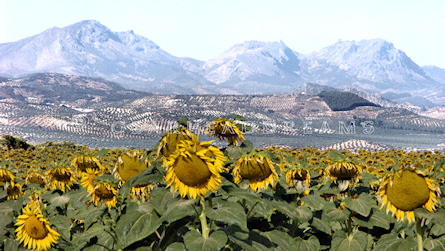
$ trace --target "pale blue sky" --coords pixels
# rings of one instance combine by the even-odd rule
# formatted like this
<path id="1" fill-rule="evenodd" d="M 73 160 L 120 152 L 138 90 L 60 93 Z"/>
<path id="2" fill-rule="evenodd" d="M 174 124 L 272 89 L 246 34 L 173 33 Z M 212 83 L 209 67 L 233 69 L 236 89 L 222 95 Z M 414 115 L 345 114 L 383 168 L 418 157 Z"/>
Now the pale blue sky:
<path id="1" fill-rule="evenodd" d="M 176 56 L 189 56 L 204 61 L 216 56 L 236 43 L 248 40 L 282 41 L 295 51 L 302 53 L 308 53 L 334 43 L 339 40 L 355 40 L 381 38 L 394 43 L 395 47 L 404 51 L 419 65 L 435 65 L 445 69 L 445 0 L 439 0 L 323 0 L 276 0 L 272 1 L 252 0 L 159 0 L 155 1 L 143 0 L 128 0 L 124 1 L 110 0 L 0 0 L 0 43 L 15 41 L 41 32 L 53 26 L 62 27 L 87 19 L 95 19 L 114 31 L 122 31 L 131 30 L 152 40 L 165 50 Z"/>

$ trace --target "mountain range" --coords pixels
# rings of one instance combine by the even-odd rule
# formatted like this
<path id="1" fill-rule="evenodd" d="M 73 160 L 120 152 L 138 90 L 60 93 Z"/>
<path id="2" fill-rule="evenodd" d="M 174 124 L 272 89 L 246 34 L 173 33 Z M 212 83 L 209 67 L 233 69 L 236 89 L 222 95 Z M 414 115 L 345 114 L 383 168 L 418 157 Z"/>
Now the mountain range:
<path id="1" fill-rule="evenodd" d="M 17 103 L 53 104 L 60 104 L 62 105 L 76 103 L 80 104 L 90 102 L 113 102 L 125 99 L 132 99 L 145 97 L 150 95 L 148 93 L 126 89 L 116 83 L 102 79 L 88 77 L 51 73 L 35 73 L 23 77 L 12 79 L 0 80 L 0 102 Z"/>
<path id="2" fill-rule="evenodd" d="M 289 48 L 283 41 L 247 41 L 235 45 L 214 58 L 204 62 L 190 58 L 177 57 L 168 53 L 152 41 L 131 31 L 123 32 L 114 32 L 95 20 L 87 20 L 61 28 L 55 27 L 33 36 L 14 42 L 0 44 L 0 76 L 11 78 L 21 77 L 33 73 L 49 72 L 101 78 L 118 83 L 127 89 L 163 94 L 255 94 L 292 93 L 304 84 L 309 82 L 338 88 L 352 87 L 380 95 L 398 103 L 409 103 L 421 107 L 445 104 L 445 70 L 435 66 L 419 66 L 401 50 L 395 48 L 393 44 L 382 39 L 375 39 L 356 41 L 342 41 L 308 54 L 302 54 Z"/>

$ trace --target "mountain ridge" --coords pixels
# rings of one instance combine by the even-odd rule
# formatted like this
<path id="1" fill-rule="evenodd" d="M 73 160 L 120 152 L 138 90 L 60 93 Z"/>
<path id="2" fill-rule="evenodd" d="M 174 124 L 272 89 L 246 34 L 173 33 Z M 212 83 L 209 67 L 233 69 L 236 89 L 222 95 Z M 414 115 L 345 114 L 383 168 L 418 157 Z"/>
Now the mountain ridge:
<path id="1" fill-rule="evenodd" d="M 79 103 L 83 103 L 91 101 L 102 102 L 112 102 L 125 99 L 142 98 L 151 95 L 150 93 L 128 90 L 116 83 L 102 79 L 85 77 L 55 73 L 35 73 L 24 77 L 0 81 L 0 102 L 17 103 L 24 103 L 45 104 L 58 105 Z"/>
<path id="2" fill-rule="evenodd" d="M 48 29 L 41 33 L 15 42 L 0 44 L 0 75 L 7 77 L 16 77 L 39 72 L 51 72 L 101 78 L 116 82 L 128 89 L 145 90 L 160 94 L 257 94 L 290 93 L 305 83 L 311 82 L 336 87 L 358 87 L 370 92 L 383 94 L 387 92 L 406 93 L 412 97 L 401 100 L 392 100 L 400 103 L 412 101 L 421 106 L 429 106 L 433 104 L 445 104 L 445 87 L 441 86 L 443 78 L 441 70 L 420 67 L 405 54 L 391 43 L 382 39 L 373 39 L 357 41 L 342 41 L 308 54 L 301 54 L 291 49 L 282 41 L 247 41 L 236 44 L 216 57 L 205 62 L 191 58 L 173 56 L 149 39 L 130 31 L 114 32 L 95 20 L 86 20 L 61 28 L 55 27 Z"/>

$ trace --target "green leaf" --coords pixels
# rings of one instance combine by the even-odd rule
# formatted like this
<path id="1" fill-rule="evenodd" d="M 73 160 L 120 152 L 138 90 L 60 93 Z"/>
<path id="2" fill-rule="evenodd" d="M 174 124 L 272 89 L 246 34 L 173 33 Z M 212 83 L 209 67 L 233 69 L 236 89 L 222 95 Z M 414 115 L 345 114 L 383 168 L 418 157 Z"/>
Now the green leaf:
<path id="1" fill-rule="evenodd" d="M 384 211 L 376 208 L 374 208 L 373 211 L 373 213 L 370 218 L 369 221 L 371 223 L 375 226 L 380 227 L 384 229 L 389 230 L 390 228 L 390 224 L 395 222 L 395 218 L 389 215 Z"/>
<path id="2" fill-rule="evenodd" d="M 443 237 L 436 239 L 426 238 L 423 243 L 424 248 L 428 250 L 429 251 L 441 251 L 445 250 L 445 237 Z"/>
<path id="3" fill-rule="evenodd" d="M 347 238 L 345 239 L 343 239 L 343 240 L 338 247 L 337 251 L 338 250 L 350 251 L 363 250 L 365 249 L 361 247 L 358 241 L 354 240 L 355 239 L 350 240 Z"/>
<path id="4" fill-rule="evenodd" d="M 64 249 L 73 250 L 77 250 L 94 251 L 99 250 L 101 251 L 116 250 L 115 245 L 115 237 L 111 235 L 113 232 L 109 226 L 106 226 L 101 223 L 94 223 L 91 227 L 82 233 L 75 235 L 71 244 L 75 244 L 76 248 L 66 248 L 67 246 L 64 247 Z"/>
<path id="5" fill-rule="evenodd" d="M 169 223 L 178 220 L 187 216 L 193 215 L 195 214 L 195 210 L 194 210 L 192 205 L 196 203 L 196 200 L 188 199 L 183 199 L 174 202 L 170 204 L 168 208 L 165 212 L 163 216 L 159 219 L 160 223 L 166 221 Z"/>
<path id="6" fill-rule="evenodd" d="M 70 201 L 70 197 L 66 195 L 61 195 L 59 196 L 55 196 L 51 198 L 48 202 L 53 206 L 58 207 L 63 206 L 69 202 Z"/>
<path id="7" fill-rule="evenodd" d="M 98 181 L 99 182 L 105 182 L 113 184 L 115 184 L 119 183 L 119 179 L 118 181 L 115 176 L 111 174 L 107 174 L 99 176 L 98 176 L 91 179 Z"/>
<path id="8" fill-rule="evenodd" d="M 90 200 L 92 198 L 88 196 L 88 193 L 86 189 L 85 188 L 81 188 L 77 190 L 71 190 L 64 195 L 68 196 L 70 198 L 69 203 L 74 209 L 86 208 L 87 207 L 86 202 Z"/>
<path id="9" fill-rule="evenodd" d="M 263 232 L 260 234 L 268 239 L 268 240 L 276 245 L 275 250 L 284 250 L 282 251 L 289 250 L 298 250 L 296 241 L 290 236 L 286 233 L 278 230 L 271 230 L 273 231 Z"/>
<path id="10" fill-rule="evenodd" d="M 405 239 L 399 238 L 397 233 L 391 232 L 393 233 L 382 235 L 378 241 L 376 246 L 375 247 L 375 251 L 397 251 L 414 250 L 414 247 L 417 247 L 417 243 L 415 239 L 412 237 L 408 237 Z"/>
<path id="11" fill-rule="evenodd" d="M 75 235 L 73 237 L 72 243 L 79 247 L 83 247 L 84 246 L 94 237 L 98 235 L 109 228 L 108 226 L 105 226 L 100 223 L 94 223 L 88 228 L 83 232 Z"/>
<path id="12" fill-rule="evenodd" d="M 180 125 L 187 128 L 188 124 L 188 118 L 186 117 L 182 117 L 181 119 L 177 120 L 178 126 Z"/>
<path id="13" fill-rule="evenodd" d="M 152 212 L 154 209 L 153 204 L 152 206 L 151 202 L 147 201 L 146 202 L 142 202 L 138 204 L 136 203 L 134 203 L 138 206 L 134 208 L 136 209 L 134 210 L 138 210 L 139 212 L 146 213 Z"/>
<path id="14" fill-rule="evenodd" d="M 111 235 L 113 234 L 111 230 L 105 228 L 104 230 L 100 232 L 96 235 L 97 239 L 97 244 L 99 245 L 94 245 L 87 248 L 85 248 L 85 251 L 91 250 L 92 251 L 104 251 L 115 250 L 115 237 Z"/>
<path id="15" fill-rule="evenodd" d="M 335 205 L 333 202 L 329 202 L 326 206 L 323 211 L 323 215 L 324 213 L 330 221 L 342 222 L 346 221 L 349 217 L 349 211 L 347 210 L 339 210 Z"/>
<path id="16" fill-rule="evenodd" d="M 439 211 L 434 212 L 430 212 L 424 208 L 422 207 L 420 208 L 418 208 L 414 209 L 415 216 L 426 219 L 431 219 L 435 218 L 435 216 L 438 212 L 440 215 Z"/>
<path id="17" fill-rule="evenodd" d="M 335 151 L 329 151 L 329 156 L 335 161 L 333 162 L 342 161 L 347 158 L 342 154 L 337 151 L 333 150 Z"/>
<path id="18" fill-rule="evenodd" d="M 89 228 L 93 223 L 97 222 L 104 212 L 104 208 L 97 208 L 97 210 L 91 210 L 89 214 L 87 214 L 84 220 L 84 224 L 85 228 Z M 90 206 L 89 208 L 95 208 L 94 206 Z"/>
<path id="19" fill-rule="evenodd" d="M 106 156 L 106 155 L 109 151 L 111 149 L 105 148 L 104 148 L 100 150 L 96 153 L 96 155 L 98 159 L 99 160 Z"/>
<path id="20" fill-rule="evenodd" d="M 168 246 L 167 247 L 165 250 L 166 251 L 188 251 L 185 248 L 184 244 L 180 242 L 174 242 L 172 243 Z"/>
<path id="21" fill-rule="evenodd" d="M 57 231 L 65 241 L 70 241 L 70 229 L 71 221 L 69 217 L 60 215 L 56 215 L 58 216 L 54 216 L 49 219 L 50 223 L 56 227 Z"/>
<path id="22" fill-rule="evenodd" d="M 248 220 L 250 220 L 254 217 L 263 218 L 269 221 L 271 220 L 271 216 L 274 214 L 276 209 L 270 204 L 265 202 L 259 203 L 253 203 L 248 201 L 246 204 L 247 204 L 247 209 L 250 210 L 251 210 Z M 252 207 L 255 206 L 254 208 Z"/>
<path id="23" fill-rule="evenodd" d="M 193 230 L 186 233 L 184 237 L 184 241 L 185 245 L 188 250 L 199 251 L 218 251 L 226 245 L 228 239 L 226 234 L 222 231 L 218 231 L 212 232 L 208 238 L 203 238 L 203 236 L 196 231 Z"/>
<path id="24" fill-rule="evenodd" d="M 344 202 L 348 208 L 358 213 L 363 216 L 367 217 L 370 214 L 372 206 L 372 201 L 371 197 L 367 194 L 365 193 L 361 193 L 359 197 L 355 199 L 354 199 L 350 197 L 345 197 Z"/>
<path id="25" fill-rule="evenodd" d="M 22 250 L 27 250 L 19 246 L 19 242 L 15 240 L 10 238 L 6 238 L 4 241 L 3 248 L 3 250 L 13 251 Z"/>
<path id="26" fill-rule="evenodd" d="M 440 236 L 444 234 L 445 234 L 445 226 L 444 226 L 440 224 L 434 224 L 432 228 L 431 229 L 430 235 L 431 234 L 435 236 Z"/>
<path id="27" fill-rule="evenodd" d="M 0 199 L 5 198 L 7 197 L 7 193 L 6 190 L 2 189 L 1 191 L 0 189 Z"/>
<path id="28" fill-rule="evenodd" d="M 332 237 L 332 245 L 331 250 L 336 251 L 352 251 L 365 250 L 367 245 L 367 239 L 365 234 L 365 243 L 360 243 L 355 236 L 356 235 L 347 237 L 349 236 L 344 232 L 338 231 L 337 230 Z"/>
<path id="29" fill-rule="evenodd" d="M 296 244 L 296 248 L 293 250 L 303 251 L 307 251 L 320 250 L 320 244 L 318 239 L 314 236 L 310 236 L 307 240 L 301 239 L 303 238 L 297 237 L 295 240 Z"/>
<path id="30" fill-rule="evenodd" d="M 444 194 L 445 192 L 445 186 L 441 186 L 440 189 L 442 194 Z M 444 173 L 442 172 L 440 172 L 441 176 L 444 176 Z"/>
<path id="31" fill-rule="evenodd" d="M 368 217 L 359 216 L 355 217 L 354 218 L 355 223 L 360 226 L 372 229 L 374 227 L 379 227 L 388 230 L 390 229 L 390 224 L 395 222 L 395 218 L 389 215 L 387 215 L 385 211 L 376 208 L 372 208 L 372 211 Z"/>
<path id="32" fill-rule="evenodd" d="M 286 162 L 291 163 L 295 163 L 297 161 L 296 157 L 292 156 L 288 156 L 284 157 L 284 160 L 286 160 Z"/>
<path id="33" fill-rule="evenodd" d="M 151 199 L 151 203 L 154 207 L 157 213 L 162 216 L 170 205 L 174 202 L 179 200 L 175 194 L 170 192 L 169 190 L 161 187 L 156 188 L 158 189 L 153 189 L 150 194 Z"/>
<path id="34" fill-rule="evenodd" d="M 152 251 L 153 249 L 151 247 L 147 246 L 142 246 L 144 247 L 139 247 L 133 250 L 136 251 Z"/>
<path id="35" fill-rule="evenodd" d="M 124 197 L 127 197 L 134 186 L 141 185 L 156 184 L 161 182 L 164 176 L 163 174 L 159 173 L 152 173 L 154 168 L 153 166 L 146 169 L 145 169 L 139 174 L 129 179 L 120 189 L 119 194 Z"/>
<path id="36" fill-rule="evenodd" d="M 370 173 L 366 172 L 363 172 L 361 177 L 360 180 L 363 184 L 363 186 L 369 186 L 369 183 L 374 180 L 378 180 L 378 178 L 374 175 Z"/>
<path id="37" fill-rule="evenodd" d="M 245 121 L 245 118 L 243 116 L 236 114 L 235 114 L 233 118 L 233 120 L 244 121 Z"/>
<path id="38" fill-rule="evenodd" d="M 280 212 L 292 219 L 298 219 L 299 217 L 299 215 L 295 207 L 288 203 L 284 201 L 272 200 L 270 201 L 266 202 L 275 208 L 273 209 L 275 209 Z"/>
<path id="39" fill-rule="evenodd" d="M 5 202 L 1 203 L 0 204 L 7 204 L 7 207 L 11 208 L 16 212 L 21 212 L 23 207 L 23 205 L 24 197 L 18 197 L 18 199 L 14 200 L 9 200 Z"/>
<path id="40" fill-rule="evenodd" d="M 298 214 L 298 219 L 299 223 L 303 223 L 311 220 L 313 216 L 313 211 L 306 206 L 304 205 L 300 206 L 299 206 L 295 209 Z"/>
<path id="41" fill-rule="evenodd" d="M 100 208 L 92 206 L 90 207 L 86 207 L 76 210 L 69 205 L 68 207 L 67 216 L 73 219 L 85 220 L 87 218 L 92 215 L 99 215 L 104 211 L 100 209 Z"/>
<path id="42" fill-rule="evenodd" d="M 5 214 L 9 212 L 10 212 L 14 211 L 12 207 L 6 203 L 0 203 L 0 213 Z"/>
<path id="43" fill-rule="evenodd" d="M 14 218 L 12 213 L 10 212 L 6 212 L 8 213 L 4 213 L 0 214 L 0 238 L 4 237 L 5 233 L 7 232 L 6 227 L 9 224 L 13 223 Z M 0 205 L 2 204 L 1 202 Z M 0 240 L 2 240 L 1 238 Z"/>
<path id="44" fill-rule="evenodd" d="M 367 233 L 360 231 L 358 231 L 354 233 L 353 239 L 358 241 L 360 245 L 363 249 L 366 249 L 368 246 L 368 240 L 371 239 L 372 241 L 372 235 L 371 238 L 368 238 L 368 234 L 365 234 Z"/>
<path id="45" fill-rule="evenodd" d="M 158 216 L 154 213 L 143 213 L 136 211 L 132 211 L 134 212 L 123 214 L 116 224 L 116 233 L 119 244 L 124 248 L 136 242 L 141 240 L 154 233 L 158 229 L 161 224 Z"/>
<path id="46" fill-rule="evenodd" d="M 307 195 L 300 199 L 304 202 L 304 203 L 312 209 L 315 210 L 319 210 L 323 209 L 323 208 L 326 203 L 326 202 L 323 198 L 318 195 Z"/>
<path id="47" fill-rule="evenodd" d="M 267 247 L 260 243 L 253 240 L 251 239 L 253 238 L 243 238 L 236 235 L 229 235 L 229 238 L 231 242 L 232 242 L 241 249 L 247 251 L 268 251 L 272 248 L 268 247 Z"/>
<path id="48" fill-rule="evenodd" d="M 221 206 L 214 210 L 210 209 L 206 212 L 207 217 L 210 219 L 217 221 L 223 222 L 228 224 L 232 224 L 240 226 L 242 230 L 244 230 L 248 231 L 247 225 L 246 214 L 243 207 L 240 204 L 232 202 L 225 202 L 225 203 L 221 205 Z"/>
<path id="49" fill-rule="evenodd" d="M 419 217 L 420 218 L 428 219 L 432 220 L 435 224 L 445 224 L 445 208 L 441 207 L 437 209 L 437 210 L 433 212 L 429 212 L 429 211 L 422 207 L 414 210 L 415 216 Z"/>
<path id="50" fill-rule="evenodd" d="M 232 197 L 236 197 L 242 200 L 244 199 L 251 202 L 263 202 L 263 201 L 258 194 L 253 192 L 249 190 L 243 189 L 237 187 L 229 186 L 223 186 L 222 189 L 223 189 Z"/>
<path id="51" fill-rule="evenodd" d="M 342 192 L 339 187 L 337 183 L 336 185 L 333 181 L 332 183 L 330 179 L 331 178 L 327 179 L 322 183 L 323 185 L 318 189 L 318 193 L 321 194 L 338 194 Z"/>
<path id="52" fill-rule="evenodd" d="M 269 238 L 263 235 L 263 233 L 256 229 L 249 232 L 249 241 L 252 241 L 252 244 L 258 243 L 262 245 L 257 245 L 255 246 L 260 246 L 262 250 L 263 245 L 264 246 L 268 248 L 268 250 L 275 248 L 277 245 Z"/>
<path id="53" fill-rule="evenodd" d="M 324 221 L 318 218 L 314 217 L 312 222 L 312 226 L 316 228 L 316 229 L 329 235 L 331 234 L 331 228 L 328 222 L 326 221 Z"/>
<path id="54" fill-rule="evenodd" d="M 362 232 L 359 231 L 354 234 L 350 236 L 349 236 L 344 232 L 340 231 L 336 231 L 338 232 L 335 232 L 332 238 L 332 243 L 331 250 L 336 251 L 352 251 L 365 250 L 367 247 L 368 239 L 366 234 Z"/>
<path id="55" fill-rule="evenodd" d="M 241 155 L 248 153 L 252 151 L 254 147 L 253 148 L 253 143 L 247 140 L 244 140 L 241 144 L 240 146 L 236 146 L 232 144 L 231 144 L 225 149 L 224 154 L 232 158 L 237 159 L 241 157 Z"/>

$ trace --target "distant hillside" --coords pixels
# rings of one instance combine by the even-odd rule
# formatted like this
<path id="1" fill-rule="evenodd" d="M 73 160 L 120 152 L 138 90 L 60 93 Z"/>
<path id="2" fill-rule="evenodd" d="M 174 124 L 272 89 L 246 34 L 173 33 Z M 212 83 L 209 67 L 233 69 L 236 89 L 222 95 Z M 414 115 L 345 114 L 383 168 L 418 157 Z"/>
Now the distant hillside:
<path id="1" fill-rule="evenodd" d="M 80 101 L 84 102 L 93 101 L 118 101 L 124 99 L 142 98 L 150 94 L 147 93 L 127 90 L 118 84 L 102 79 L 51 73 L 39 73 L 16 79 L 7 79 L 0 84 L 0 101 L 15 102 L 44 103 L 67 103 Z"/>
<path id="2" fill-rule="evenodd" d="M 352 110 L 360 106 L 374 106 L 379 107 L 379 106 L 355 94 L 349 92 L 331 91 L 324 91 L 320 93 L 318 95 L 333 111 L 347 111 Z"/>
<path id="3" fill-rule="evenodd" d="M 93 147 L 110 147 L 149 148 L 155 145 L 163 134 L 175 127 L 177 120 L 183 117 L 189 118 L 190 128 L 194 133 L 201 135 L 200 139 L 204 141 L 210 140 L 204 133 L 207 124 L 214 119 L 221 117 L 233 118 L 235 114 L 243 116 L 245 126 L 253 128 L 252 132 L 246 133 L 245 137 L 259 147 L 275 144 L 295 147 L 312 146 L 321 148 L 356 139 L 351 143 L 341 143 L 338 147 L 359 147 L 370 149 L 379 144 L 391 147 L 412 147 L 436 149 L 445 145 L 445 120 L 420 116 L 404 109 L 380 107 L 356 98 L 350 94 L 337 93 L 325 97 L 335 97 L 351 102 L 343 106 L 365 105 L 349 111 L 333 111 L 320 96 L 313 94 L 251 95 L 148 95 L 142 98 L 126 99 L 116 96 L 117 102 L 104 102 L 97 98 L 86 102 L 48 103 L 0 101 L 0 135 L 5 133 L 22 137 L 33 143 L 41 143 L 49 140 L 58 141 L 72 141 L 77 144 L 83 144 Z M 104 94 L 103 99 L 110 98 Z"/>
<path id="4" fill-rule="evenodd" d="M 0 82 L 3 82 L 8 80 L 8 78 L 6 77 L 0 76 Z"/>
<path id="5" fill-rule="evenodd" d="M 338 91 L 339 89 L 325 85 L 323 85 L 312 83 L 308 82 L 310 83 L 306 83 L 296 89 L 294 93 L 301 94 L 319 94 L 320 92 L 327 91 Z"/>

